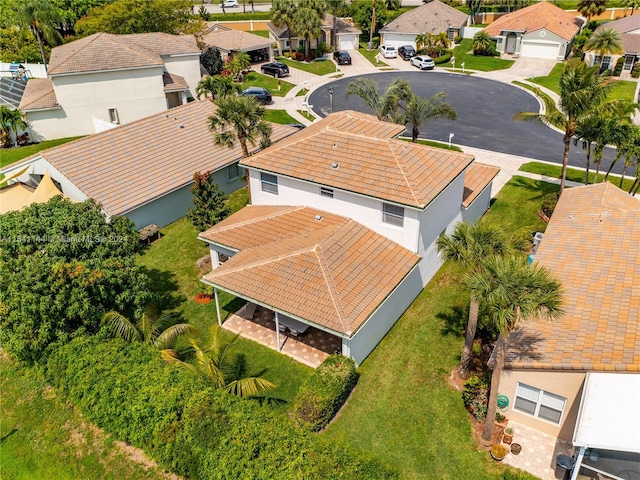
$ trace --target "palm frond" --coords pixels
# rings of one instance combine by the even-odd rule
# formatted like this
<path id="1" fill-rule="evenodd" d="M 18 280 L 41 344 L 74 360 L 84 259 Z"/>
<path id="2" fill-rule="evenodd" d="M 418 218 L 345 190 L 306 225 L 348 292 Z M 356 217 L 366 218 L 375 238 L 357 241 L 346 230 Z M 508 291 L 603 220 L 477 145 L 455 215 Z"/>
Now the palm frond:
<path id="1" fill-rule="evenodd" d="M 179 323 L 171 326 L 161 331 L 161 333 L 155 339 L 154 343 L 157 348 L 163 349 L 173 347 L 177 339 L 182 336 L 187 334 L 194 335 L 198 334 L 199 330 L 193 325 L 186 323 Z"/>
<path id="2" fill-rule="evenodd" d="M 125 317 L 119 313 L 114 311 L 110 311 L 104 315 L 101 320 L 101 325 L 106 326 L 107 330 L 112 337 L 121 338 L 128 342 L 141 341 L 144 339 L 136 326 Z"/>
<path id="3" fill-rule="evenodd" d="M 250 377 L 242 379 L 236 380 L 229 383 L 226 387 L 226 391 L 243 398 L 253 397 L 270 389 L 275 388 L 274 384 L 262 378 L 254 377 Z"/>

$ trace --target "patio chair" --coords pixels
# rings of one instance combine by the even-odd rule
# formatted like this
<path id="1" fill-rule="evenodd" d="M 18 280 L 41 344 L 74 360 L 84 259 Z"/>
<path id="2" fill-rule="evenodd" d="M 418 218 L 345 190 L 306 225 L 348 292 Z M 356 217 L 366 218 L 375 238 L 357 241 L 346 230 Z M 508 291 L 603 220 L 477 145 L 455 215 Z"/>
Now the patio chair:
<path id="1" fill-rule="evenodd" d="M 295 329 L 289 328 L 289 334 L 294 337 L 297 338 L 299 338 L 302 334 L 301 332 Z"/>
<path id="2" fill-rule="evenodd" d="M 287 326 L 279 322 L 278 327 L 279 332 L 284 333 L 286 334 L 288 329 Z"/>
<path id="3" fill-rule="evenodd" d="M 246 307 L 241 317 L 247 320 L 252 320 L 256 310 L 257 306 L 255 303 L 251 302 L 247 302 Z"/>

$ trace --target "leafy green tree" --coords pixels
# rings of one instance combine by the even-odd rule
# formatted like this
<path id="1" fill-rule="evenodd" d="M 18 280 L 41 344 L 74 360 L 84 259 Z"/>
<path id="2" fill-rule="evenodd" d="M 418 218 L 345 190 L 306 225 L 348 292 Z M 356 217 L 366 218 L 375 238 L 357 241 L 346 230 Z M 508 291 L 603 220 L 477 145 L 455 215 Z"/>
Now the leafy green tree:
<path id="1" fill-rule="evenodd" d="M 96 201 L 74 202 L 58 196 L 43 204 L 34 204 L 20 211 L 10 212 L 0 216 L 0 329 L 0 345 L 9 353 L 24 361 L 35 362 L 59 345 L 78 335 L 97 331 L 104 311 L 115 310 L 130 314 L 141 311 L 152 299 L 149 277 L 135 263 L 135 254 L 140 237 L 127 217 L 112 216 L 108 222 Z"/>
<path id="2" fill-rule="evenodd" d="M 10 143 L 10 131 L 12 130 L 16 139 L 15 144 L 17 147 L 18 143 L 18 129 L 25 129 L 28 124 L 24 113 L 17 109 L 11 109 L 3 105 L 0 108 L 0 129 L 8 138 Z"/>
<path id="3" fill-rule="evenodd" d="M 407 103 L 404 113 L 404 122 L 411 126 L 412 136 L 412 141 L 416 144 L 422 126 L 433 119 L 446 118 L 453 120 L 457 118 L 456 110 L 450 104 L 445 101 L 446 94 L 443 92 L 439 92 L 435 95 L 428 98 L 424 98 L 414 94 L 412 95 Z"/>
<path id="4" fill-rule="evenodd" d="M 305 39 L 305 56 L 309 57 L 311 39 L 319 37 L 321 30 L 322 18 L 318 12 L 318 11 L 310 7 L 300 7 L 295 10 L 294 17 L 295 31 L 297 35 Z"/>
<path id="5" fill-rule="evenodd" d="M 473 51 L 474 55 L 487 56 L 493 56 L 495 53 L 495 47 L 493 41 L 486 31 L 482 30 L 475 34 L 472 40 Z"/>
<path id="6" fill-rule="evenodd" d="M 560 282 L 544 267 L 536 264 L 529 265 L 525 256 L 497 256 L 487 260 L 480 271 L 467 274 L 466 282 L 473 297 L 480 300 L 492 314 L 490 319 L 500 333 L 495 345 L 495 363 L 492 374 L 488 409 L 482 435 L 483 440 L 488 441 L 492 436 L 496 411 L 500 379 L 505 363 L 509 334 L 518 328 L 522 323 L 535 318 L 553 320 L 561 317 L 564 313 L 562 308 L 563 296 Z"/>
<path id="7" fill-rule="evenodd" d="M 374 2 L 367 0 L 356 0 L 351 3 L 350 11 L 351 16 L 363 33 L 363 35 L 375 35 L 377 29 L 376 26 L 384 26 L 387 21 L 387 11 L 385 5 L 385 1 L 381 0 L 374 0 Z M 374 30 L 372 33 L 372 21 L 374 5 L 375 5 L 375 21 L 373 22 Z"/>
<path id="8" fill-rule="evenodd" d="M 584 46 L 585 50 L 590 51 L 595 51 L 600 57 L 600 68 L 601 66 L 605 55 L 618 55 L 623 53 L 623 45 L 622 38 L 619 32 L 612 28 L 604 28 L 594 33 Z"/>
<path id="9" fill-rule="evenodd" d="M 49 0 L 52 5 L 56 10 L 59 21 L 59 28 L 58 28 L 63 35 L 74 35 L 75 33 L 74 27 L 77 21 L 86 15 L 93 8 L 102 6 L 108 3 L 111 3 L 115 0 Z"/>
<path id="10" fill-rule="evenodd" d="M 192 10 L 193 6 L 191 0 L 116 0 L 112 3 L 91 9 L 88 14 L 77 22 L 75 28 L 77 35 L 81 37 L 100 32 L 105 32 L 115 34 L 126 34 L 156 32 L 161 32 L 173 34 L 196 33 L 202 29 L 202 20 L 193 14 Z"/>
<path id="11" fill-rule="evenodd" d="M 577 9 L 580 14 L 587 19 L 588 23 L 591 19 L 591 17 L 599 15 L 605 12 L 607 0 L 580 0 L 577 5 Z"/>
<path id="12" fill-rule="evenodd" d="M 47 0 L 22 0 L 16 4 L 14 13 L 18 24 L 21 28 L 29 28 L 34 34 L 38 43 L 43 63 L 46 68 L 47 62 L 44 43 L 46 41 L 50 46 L 54 46 L 61 42 L 62 39 L 59 33 L 55 30 L 55 26 L 59 19 L 57 12 L 51 3 Z"/>
<path id="13" fill-rule="evenodd" d="M 0 28 L 0 61 L 9 63 L 14 62 L 36 63 L 42 61 L 42 58 L 38 43 L 33 33 L 30 29 L 13 26 L 6 28 Z M 46 58 L 50 53 L 50 47 L 47 45 L 43 45 Z"/>
<path id="14" fill-rule="evenodd" d="M 242 82 L 243 81 L 242 72 L 250 67 L 251 63 L 249 55 L 245 52 L 238 52 L 229 57 L 225 64 L 225 68 L 229 73 L 232 79 Z"/>
<path id="15" fill-rule="evenodd" d="M 210 76 L 218 75 L 222 72 L 224 65 L 222 58 L 218 49 L 214 47 L 208 47 L 201 55 L 200 62 Z"/>
<path id="16" fill-rule="evenodd" d="M 636 9 L 640 7 L 640 0 L 623 0 L 621 4 L 621 6 L 625 8 L 625 17 L 627 13 L 626 11 L 627 11 L 630 7 L 631 11 L 630 15 L 633 16 Z"/>
<path id="17" fill-rule="evenodd" d="M 241 89 L 239 85 L 233 81 L 232 77 L 223 77 L 219 75 L 214 76 L 207 76 L 202 78 L 199 82 L 196 88 L 196 93 L 199 100 L 203 96 L 215 100 L 227 97 L 241 91 Z"/>
<path id="18" fill-rule="evenodd" d="M 296 9 L 296 5 L 294 0 L 274 0 L 270 12 L 270 17 L 271 21 L 276 27 L 281 28 L 286 27 L 289 40 L 289 46 L 290 58 L 292 55 L 292 34 L 294 23 L 294 16 Z"/>
<path id="19" fill-rule="evenodd" d="M 194 205 L 187 213 L 187 218 L 201 231 L 206 230 L 229 216 L 231 212 L 227 204 L 228 196 L 219 188 L 218 184 L 214 183 L 214 176 L 209 172 L 202 173 L 196 172 L 194 175 L 194 184 L 191 189 L 193 196 L 192 200 Z"/>
<path id="20" fill-rule="evenodd" d="M 379 94 L 379 87 L 376 81 L 366 77 L 362 77 L 349 83 L 346 90 L 346 96 L 355 95 L 361 98 L 379 120 L 394 121 L 401 119 L 400 110 L 404 102 L 406 102 L 412 97 L 413 93 L 410 86 L 406 80 L 401 79 L 397 79 L 387 88 L 383 94 Z"/>
<path id="21" fill-rule="evenodd" d="M 475 17 L 480 13 L 480 9 L 482 5 L 482 0 L 467 0 L 466 5 L 468 7 L 471 20 L 471 23 L 475 25 L 476 21 Z"/>
<path id="22" fill-rule="evenodd" d="M 466 271 L 475 273 L 481 271 L 486 260 L 495 256 L 503 256 L 525 249 L 523 245 L 514 237 L 507 235 L 505 231 L 497 227 L 482 222 L 473 225 L 463 222 L 458 222 L 451 236 L 441 235 L 437 241 L 437 248 L 445 260 L 454 262 L 463 266 Z M 473 345 L 477 330 L 480 299 L 471 294 L 469 315 L 465 333 L 465 341 L 458 370 L 461 378 L 468 378 Z"/>

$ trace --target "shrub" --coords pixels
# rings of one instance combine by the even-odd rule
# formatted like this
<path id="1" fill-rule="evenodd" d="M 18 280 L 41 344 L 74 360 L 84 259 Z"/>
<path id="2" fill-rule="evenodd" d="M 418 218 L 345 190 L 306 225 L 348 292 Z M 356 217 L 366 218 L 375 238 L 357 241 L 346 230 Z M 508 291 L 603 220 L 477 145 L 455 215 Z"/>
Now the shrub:
<path id="1" fill-rule="evenodd" d="M 541 207 L 542 211 L 547 217 L 551 217 L 556 206 L 559 198 L 559 193 L 553 192 L 543 196 L 542 206 Z"/>
<path id="2" fill-rule="evenodd" d="M 355 363 L 352 359 L 339 355 L 331 355 L 310 375 L 300 389 L 295 401 L 293 413 L 295 422 L 312 431 L 318 431 L 327 425 L 340 408 L 355 385 L 357 378 Z"/>
<path id="3" fill-rule="evenodd" d="M 437 57 L 433 59 L 435 64 L 438 65 L 448 63 L 451 61 L 452 54 L 451 53 L 447 53 L 439 57 Z"/>
<path id="4" fill-rule="evenodd" d="M 303 61 L 305 60 L 305 56 L 304 52 L 296 52 L 296 58 L 294 58 L 298 61 Z"/>
<path id="5" fill-rule="evenodd" d="M 640 77 L 640 62 L 636 63 L 632 70 L 631 75 L 632 78 L 636 78 Z"/>
<path id="6" fill-rule="evenodd" d="M 193 224 L 197 228 L 201 231 L 206 230 L 229 216 L 231 212 L 227 205 L 228 196 L 220 189 L 211 172 L 206 172 L 202 173 L 196 172 L 194 175 L 194 183 L 190 190 L 193 195 L 192 201 L 194 205 L 187 211 L 187 217 Z"/>
<path id="7" fill-rule="evenodd" d="M 507 455 L 508 451 L 507 447 L 501 444 L 494 444 L 491 448 L 491 453 L 497 458 L 503 458 Z"/>
<path id="8" fill-rule="evenodd" d="M 220 74 L 224 67 L 224 63 L 221 57 L 220 53 L 218 49 L 214 47 L 209 47 L 200 55 L 200 62 L 210 76 L 214 76 Z"/>
<path id="9" fill-rule="evenodd" d="M 622 71 L 625 62 L 625 58 L 626 57 L 622 56 L 617 59 L 612 75 L 617 76 L 619 77 Z"/>
<path id="10" fill-rule="evenodd" d="M 464 404 L 467 409 L 478 421 L 482 422 L 485 420 L 487 412 L 489 387 L 490 383 L 490 379 L 488 375 L 473 375 L 464 385 L 464 387 L 462 395 Z"/>

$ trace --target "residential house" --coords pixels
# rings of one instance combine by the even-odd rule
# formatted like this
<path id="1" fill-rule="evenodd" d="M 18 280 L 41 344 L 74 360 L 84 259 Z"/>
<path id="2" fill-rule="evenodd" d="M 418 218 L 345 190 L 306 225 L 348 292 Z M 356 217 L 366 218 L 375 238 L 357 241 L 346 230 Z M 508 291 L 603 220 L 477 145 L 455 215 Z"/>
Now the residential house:
<path id="1" fill-rule="evenodd" d="M 449 39 L 453 41 L 455 37 L 462 37 L 464 28 L 468 20 L 468 15 L 438 0 L 434 0 L 419 7 L 406 12 L 380 29 L 380 44 L 398 47 L 405 45 L 416 47 L 416 35 L 446 33 Z"/>
<path id="2" fill-rule="evenodd" d="M 395 138 L 405 130 L 404 126 L 378 120 L 373 116 L 351 111 L 335 113 L 253 156 L 242 160 L 241 165 L 248 170 L 252 204 L 199 236 L 210 245 L 213 271 L 202 278 L 204 282 L 272 312 L 271 330 L 276 338 L 279 324 L 296 321 L 296 333 L 307 326 L 338 339 L 339 351 L 361 363 L 393 325 L 442 264 L 436 246 L 437 237 L 452 230 L 459 220 L 474 222 L 489 208 L 491 182 L 500 169 L 474 163 L 471 155 L 423 146 Z"/>
<path id="3" fill-rule="evenodd" d="M 356 27 L 351 19 L 347 18 L 336 18 L 335 22 L 336 40 L 337 50 L 350 50 L 359 48 L 359 36 L 362 32 Z M 280 27 L 276 27 L 272 22 L 268 22 L 267 25 L 270 33 L 270 37 L 277 45 L 280 52 L 289 51 L 291 42 L 291 50 L 296 51 L 305 47 L 305 39 L 298 37 L 294 30 L 289 39 L 289 31 L 286 26 Z M 332 48 L 332 32 L 334 28 L 334 16 L 330 14 L 325 14 L 322 21 L 321 29 L 321 33 L 319 37 L 311 40 L 310 49 L 316 49 L 321 42 Z"/>
<path id="4" fill-rule="evenodd" d="M 99 202 L 107 216 L 124 215 L 131 219 L 139 229 L 151 224 L 162 227 L 184 216 L 191 205 L 193 176 L 195 172 L 212 171 L 216 182 L 224 192 L 231 193 L 244 185 L 243 172 L 237 163 L 242 157 L 241 147 L 215 146 L 207 119 L 215 112 L 215 105 L 207 100 L 194 102 L 84 138 L 42 151 L 26 159 L 8 166 L 0 171 L 11 184 L 20 183 L 36 188 L 47 172 L 62 193 L 73 200 L 81 201 L 91 198 Z M 272 142 L 276 142 L 296 131 L 293 127 L 273 124 Z"/>
<path id="5" fill-rule="evenodd" d="M 225 60 L 235 52 L 243 52 L 247 53 L 253 62 L 261 62 L 273 59 L 273 41 L 267 38 L 248 32 L 232 29 L 220 24 L 212 22 L 199 39 L 207 47 L 213 47 L 218 49 L 221 54 L 222 59 Z"/>
<path id="6" fill-rule="evenodd" d="M 117 125 L 131 122 L 185 103 L 191 97 L 195 97 L 195 89 L 201 77 L 199 57 L 200 51 L 193 36 L 180 36 L 163 33 L 151 33 L 124 35 L 99 33 L 56 47 L 52 51 L 46 78 L 28 80 L 19 108 L 25 113 L 31 125 L 32 138 L 38 141 L 72 136 L 92 134 Z"/>
<path id="7" fill-rule="evenodd" d="M 640 15 L 633 15 L 618 20 L 601 24 L 594 33 L 597 33 L 603 29 L 614 29 L 620 34 L 623 45 L 623 50 L 622 55 L 606 55 L 602 58 L 595 52 L 591 51 L 585 52 L 585 61 L 591 66 L 598 64 L 604 69 L 613 69 L 619 57 L 623 56 L 625 60 L 623 66 L 622 72 L 630 73 L 637 62 L 640 58 Z"/>
<path id="8" fill-rule="evenodd" d="M 505 369 L 500 380 L 500 393 L 509 399 L 509 409 L 504 413 L 509 419 L 574 444 L 584 456 L 586 449 L 601 451 L 599 465 L 585 457 L 582 462 L 617 475 L 611 478 L 637 478 L 640 473 L 640 367 L 640 230 L 640 201 L 607 182 L 564 190 L 536 253 L 534 261 L 550 270 L 561 281 L 564 294 L 564 317 L 554 321 L 529 321 L 511 335 Z M 636 452 L 635 476 L 619 473 L 627 469 L 606 470 L 605 458 L 615 456 L 625 458 Z M 623 452 L 615 455 L 604 451 Z"/>
<path id="9" fill-rule="evenodd" d="M 570 52 L 573 40 L 582 26 L 584 21 L 573 13 L 564 10 L 548 1 L 541 1 L 502 16 L 487 26 L 484 31 L 497 41 L 496 50 L 501 53 L 511 54 L 517 57 L 548 58 L 546 59 L 564 60 Z"/>

